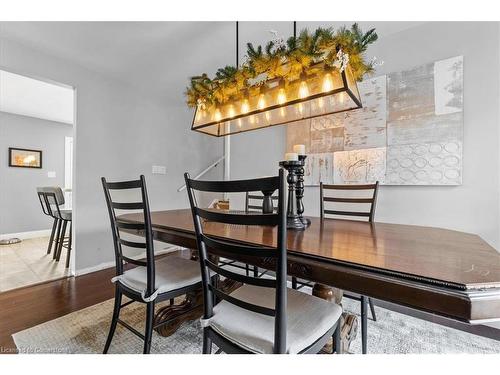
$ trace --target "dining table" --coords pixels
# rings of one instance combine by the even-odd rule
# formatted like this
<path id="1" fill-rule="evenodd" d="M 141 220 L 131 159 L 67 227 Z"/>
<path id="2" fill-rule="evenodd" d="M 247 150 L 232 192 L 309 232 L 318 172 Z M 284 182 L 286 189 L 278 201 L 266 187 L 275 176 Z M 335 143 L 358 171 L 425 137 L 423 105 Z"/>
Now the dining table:
<path id="1" fill-rule="evenodd" d="M 365 296 L 471 324 L 481 324 L 500 320 L 500 254 L 478 235 L 447 229 L 422 226 L 307 217 L 311 224 L 304 230 L 287 230 L 287 249 L 288 275 L 314 283 L 313 294 L 326 299 L 332 299 L 332 290 L 345 290 Z M 196 262 L 196 237 L 190 208 L 152 212 L 151 216 L 154 240 L 193 250 L 189 256 Z M 203 225 L 205 234 L 219 238 L 231 243 L 244 243 L 256 246 L 276 246 L 276 228 L 265 226 L 230 225 L 206 221 Z M 158 331 L 163 335 L 170 335 L 185 321 L 195 319 L 201 315 L 203 300 L 201 291 L 187 295 L 183 302 L 162 307 L 156 314 L 156 323 L 167 320 L 172 320 Z M 275 266 L 274 259 L 262 259 L 234 254 L 225 254 L 230 258 L 271 271 Z M 133 223 L 144 223 L 144 215 L 135 213 L 120 216 L 120 220 Z M 138 230 L 134 234 L 143 236 L 145 232 Z M 228 290 L 238 285 L 228 283 Z"/>

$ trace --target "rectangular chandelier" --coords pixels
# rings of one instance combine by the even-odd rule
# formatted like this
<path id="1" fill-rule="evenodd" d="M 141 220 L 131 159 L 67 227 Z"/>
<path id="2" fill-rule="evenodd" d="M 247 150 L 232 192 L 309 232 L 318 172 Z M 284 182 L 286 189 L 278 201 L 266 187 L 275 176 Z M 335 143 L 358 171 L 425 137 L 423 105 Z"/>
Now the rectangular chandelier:
<path id="1" fill-rule="evenodd" d="M 204 107 L 200 106 L 196 107 L 192 125 L 192 130 L 219 137 L 272 126 L 287 124 L 317 117 L 361 108 L 362 104 L 356 82 L 349 67 L 343 70 L 329 68 L 323 63 L 318 63 L 309 67 L 306 72 L 302 73 L 300 78 L 286 84 L 281 78 L 266 81 L 260 85 L 256 84 L 246 89 L 242 98 L 219 105 L 208 106 Z"/>

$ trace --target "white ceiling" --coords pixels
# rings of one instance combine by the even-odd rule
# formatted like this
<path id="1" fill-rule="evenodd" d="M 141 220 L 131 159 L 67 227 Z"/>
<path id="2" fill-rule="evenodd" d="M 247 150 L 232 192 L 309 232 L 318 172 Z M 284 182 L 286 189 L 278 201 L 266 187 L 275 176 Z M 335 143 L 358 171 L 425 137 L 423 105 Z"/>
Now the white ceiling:
<path id="1" fill-rule="evenodd" d="M 211 74 L 219 67 L 235 63 L 235 22 L 0 22 L 0 35 L 43 51 L 48 54 L 71 61 L 92 70 L 112 77 L 138 87 L 145 88 L 173 100 L 182 99 L 182 93 L 188 82 L 188 77 L 204 72 Z M 275 29 L 286 35 L 292 34 L 292 23 L 276 22 L 241 22 L 240 30 L 240 57 L 244 54 L 246 41 L 264 43 L 272 37 L 267 30 Z M 362 28 L 376 27 L 380 38 L 421 24 L 421 22 L 359 22 Z M 351 25 L 351 22 L 298 22 L 298 29 L 306 27 Z"/>
<path id="2" fill-rule="evenodd" d="M 72 88 L 62 86 L 0 70 L 0 111 L 65 123 L 72 124 L 74 120 L 74 92 Z"/>

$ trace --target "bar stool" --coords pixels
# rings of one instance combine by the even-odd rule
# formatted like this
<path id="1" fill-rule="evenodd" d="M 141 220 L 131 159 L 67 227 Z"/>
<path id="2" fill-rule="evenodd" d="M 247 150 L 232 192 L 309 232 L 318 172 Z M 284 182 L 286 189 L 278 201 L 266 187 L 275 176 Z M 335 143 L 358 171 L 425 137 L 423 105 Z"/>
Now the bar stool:
<path id="1" fill-rule="evenodd" d="M 66 268 L 69 268 L 72 245 L 72 210 L 61 209 L 59 202 L 64 201 L 64 195 L 60 187 L 45 187 L 43 194 L 48 212 L 58 223 L 56 233 L 56 243 L 53 258 L 59 262 L 63 247 L 67 249 Z M 66 238 L 66 232 L 68 225 L 69 222 L 69 234 Z"/>

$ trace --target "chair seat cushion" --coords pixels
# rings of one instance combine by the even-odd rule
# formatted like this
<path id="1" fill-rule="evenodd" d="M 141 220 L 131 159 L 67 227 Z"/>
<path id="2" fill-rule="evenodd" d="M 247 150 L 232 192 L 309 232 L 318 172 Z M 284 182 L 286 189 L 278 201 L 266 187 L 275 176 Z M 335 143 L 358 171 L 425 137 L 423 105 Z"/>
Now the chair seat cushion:
<path id="1" fill-rule="evenodd" d="M 67 210 L 60 209 L 60 218 L 64 220 L 71 221 L 72 219 L 72 211 L 71 209 Z"/>
<path id="2" fill-rule="evenodd" d="M 201 282 L 201 274 L 199 262 L 175 256 L 167 256 L 155 262 L 155 286 L 158 295 Z M 121 283 L 125 286 L 139 293 L 144 294 L 147 288 L 147 267 L 140 266 L 126 271 L 122 274 L 112 279 Z"/>
<path id="3" fill-rule="evenodd" d="M 338 305 L 316 297 L 291 289 L 287 289 L 287 352 L 294 354 L 302 351 L 314 343 L 336 324 L 342 313 L 342 308 Z M 269 316 L 249 311 L 223 300 L 213 308 L 214 316 L 203 322 L 221 335 L 235 344 L 247 350 L 257 353 L 272 353 L 274 338 L 274 317 Z M 275 289 L 258 287 L 250 285 L 245 285 L 232 292 L 231 296 L 250 303 L 274 309 L 275 297 Z"/>

